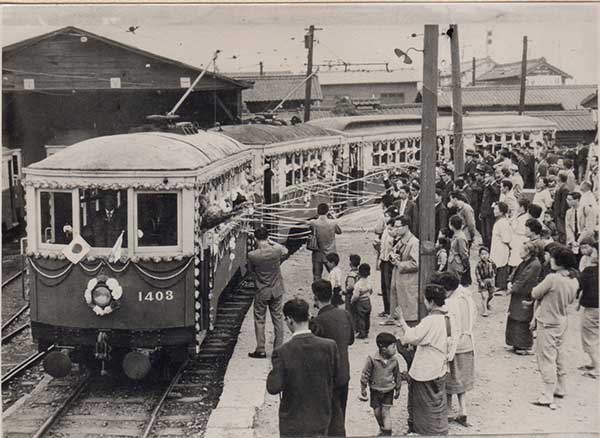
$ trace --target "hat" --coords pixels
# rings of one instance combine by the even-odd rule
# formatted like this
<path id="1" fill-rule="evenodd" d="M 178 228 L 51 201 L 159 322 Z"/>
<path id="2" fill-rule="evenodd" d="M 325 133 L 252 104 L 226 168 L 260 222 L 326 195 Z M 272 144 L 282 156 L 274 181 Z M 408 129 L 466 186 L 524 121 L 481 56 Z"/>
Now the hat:
<path id="1" fill-rule="evenodd" d="M 590 236 L 587 237 L 583 238 L 580 242 L 580 246 L 583 245 L 588 245 L 594 247 L 598 246 L 598 242 L 594 240 L 594 238 Z"/>
<path id="2" fill-rule="evenodd" d="M 389 206 L 385 211 L 385 213 L 389 215 L 390 217 L 394 217 L 399 216 L 399 209 L 395 206 Z"/>
<path id="3" fill-rule="evenodd" d="M 465 153 L 465 155 L 472 156 L 476 156 L 476 152 L 473 150 L 466 150 Z"/>

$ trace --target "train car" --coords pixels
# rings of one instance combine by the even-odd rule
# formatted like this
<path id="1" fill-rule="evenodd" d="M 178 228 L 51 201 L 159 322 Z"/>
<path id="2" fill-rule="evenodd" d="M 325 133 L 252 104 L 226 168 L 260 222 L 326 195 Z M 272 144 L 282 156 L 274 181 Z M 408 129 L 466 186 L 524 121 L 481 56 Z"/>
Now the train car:
<path id="1" fill-rule="evenodd" d="M 391 167 L 419 162 L 421 143 L 421 117 L 417 115 L 377 115 L 373 116 L 361 116 L 326 118 L 310 121 L 309 124 L 333 131 L 344 136 L 351 155 L 356 156 L 361 173 L 366 174 Z M 493 155 L 503 148 L 513 149 L 531 145 L 537 148 L 538 142 L 554 137 L 557 127 L 553 122 L 533 117 L 501 114 L 497 115 L 464 116 L 463 120 L 464 150 L 487 151 Z M 438 141 L 437 148 L 437 160 L 451 161 L 453 157 L 453 119 L 448 116 L 440 116 L 437 120 Z"/>
<path id="2" fill-rule="evenodd" d="M 149 132 L 99 137 L 80 142 L 24 169 L 27 210 L 27 293 L 30 302 L 32 335 L 41 350 L 54 345 L 54 351 L 47 356 L 44 363 L 47 373 L 58 377 L 66 375 L 75 361 L 92 368 L 116 363 L 133 379 L 141 379 L 157 364 L 180 360 L 197 351 L 205 333 L 213 326 L 219 296 L 233 277 L 246 265 L 247 245 L 243 207 L 233 210 L 213 205 L 246 180 L 252 169 L 253 151 L 236 141 L 220 134 L 200 131 L 189 126 L 176 132 Z"/>
<path id="3" fill-rule="evenodd" d="M 17 230 L 22 225 L 23 211 L 23 196 L 21 184 L 22 168 L 21 149 L 10 149 L 3 146 L 2 152 L 2 231 L 3 237 L 7 236 L 9 232 Z"/>

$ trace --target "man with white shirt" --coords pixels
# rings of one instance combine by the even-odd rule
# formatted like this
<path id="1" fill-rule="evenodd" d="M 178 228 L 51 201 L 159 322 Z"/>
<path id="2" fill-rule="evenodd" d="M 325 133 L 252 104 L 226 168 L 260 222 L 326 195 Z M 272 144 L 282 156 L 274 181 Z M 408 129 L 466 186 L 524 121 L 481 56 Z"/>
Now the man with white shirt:
<path id="1" fill-rule="evenodd" d="M 411 225 L 410 230 L 413 235 L 416 235 L 415 231 L 417 226 L 415 223 L 419 218 L 415 216 L 418 212 L 414 202 L 409 199 L 409 188 L 407 185 L 403 185 L 398 188 L 399 195 L 399 199 L 395 201 L 395 205 L 398 209 L 398 216 L 408 216 L 411 220 Z"/>

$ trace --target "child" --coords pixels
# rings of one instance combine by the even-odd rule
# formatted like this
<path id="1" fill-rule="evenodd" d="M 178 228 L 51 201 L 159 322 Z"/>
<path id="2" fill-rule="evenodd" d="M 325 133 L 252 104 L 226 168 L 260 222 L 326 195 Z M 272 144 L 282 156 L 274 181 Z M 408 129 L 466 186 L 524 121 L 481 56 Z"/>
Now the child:
<path id="1" fill-rule="evenodd" d="M 448 253 L 450 245 L 450 241 L 444 236 L 439 236 L 436 247 L 436 272 L 444 272 L 447 268 L 448 257 Z"/>
<path id="2" fill-rule="evenodd" d="M 373 409 L 374 414 L 381 431 L 381 435 L 388 436 L 392 436 L 392 430 L 390 412 L 394 400 L 399 398 L 401 386 L 401 363 L 395 353 L 396 349 L 396 338 L 390 333 L 382 332 L 377 335 L 376 342 L 379 351 L 373 355 L 368 355 L 361 377 L 361 396 L 358 398 L 363 401 L 368 400 L 367 393 L 367 385 L 370 390 L 370 405 Z"/>
<path id="3" fill-rule="evenodd" d="M 365 263 L 364 263 L 359 266 L 358 271 L 359 278 L 354 286 L 351 301 L 353 320 L 358 334 L 357 339 L 366 339 L 369 335 L 371 307 L 370 296 L 372 293 L 372 284 L 368 278 L 370 275 L 370 265 Z"/>
<path id="4" fill-rule="evenodd" d="M 493 296 L 495 289 L 496 266 L 494 262 L 489 259 L 489 249 L 483 246 L 479 250 L 479 254 L 480 260 L 476 267 L 476 277 L 482 300 L 482 310 L 483 308 L 482 316 L 486 318 L 489 314 L 488 311 L 491 310 L 489 304 Z"/>
<path id="5" fill-rule="evenodd" d="M 331 304 L 335 306 L 339 306 L 344 302 L 341 296 L 342 284 L 342 273 L 339 267 L 339 255 L 336 253 L 330 253 L 326 255 L 326 265 L 329 272 L 328 280 L 331 284 L 333 293 Z"/>
<path id="6" fill-rule="evenodd" d="M 352 316 L 352 310 L 351 299 L 354 287 L 359 275 L 358 270 L 361 260 L 361 256 L 354 254 L 350 254 L 349 259 L 350 271 L 346 277 L 345 284 L 345 296 L 344 300 L 345 304 L 345 310 L 349 312 Z M 356 327 L 356 323 L 354 320 L 354 327 Z"/>

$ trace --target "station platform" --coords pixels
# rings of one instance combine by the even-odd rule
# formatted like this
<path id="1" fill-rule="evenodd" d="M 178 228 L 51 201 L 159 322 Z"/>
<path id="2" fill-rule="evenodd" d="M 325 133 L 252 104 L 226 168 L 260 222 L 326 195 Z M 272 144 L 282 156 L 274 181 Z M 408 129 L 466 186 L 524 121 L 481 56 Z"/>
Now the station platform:
<path id="1" fill-rule="evenodd" d="M 524 434 L 531 436 L 550 433 L 559 436 L 597 436 L 600 429 L 598 413 L 599 390 L 597 381 L 582 376 L 577 367 L 589 360 L 582 350 L 580 338 L 580 316 L 571 305 L 565 349 L 567 359 L 568 381 L 567 396 L 558 402 L 558 410 L 534 406 L 530 402 L 536 400 L 543 387 L 534 356 L 517 356 L 505 349 L 504 334 L 509 297 L 493 297 L 491 315 L 486 318 L 478 316 L 475 326 L 475 387 L 468 395 L 468 420 L 471 426 L 467 428 L 450 422 L 449 435 L 470 435 L 503 436 L 509 434 Z M 245 317 L 236 347 L 226 372 L 223 391 L 218 405 L 210 416 L 204 438 L 246 438 L 278 437 L 278 419 L 279 397 L 266 393 L 266 378 L 271 366 L 273 331 L 269 316 L 267 316 L 267 359 L 252 359 L 246 355 L 256 348 L 252 310 Z M 346 435 L 356 437 L 377 436 L 379 429 L 368 402 L 359 401 L 361 372 L 367 355 L 376 352 L 375 338 L 380 331 L 396 332 L 396 327 L 378 325 L 383 320 L 376 315 L 384 309 L 380 293 L 380 272 L 375 269 L 375 253 L 371 243 L 374 237 L 372 230 L 380 207 L 372 207 L 341 218 L 339 222 L 343 231 L 336 239 L 343 273 L 348 271 L 348 256 L 352 253 L 360 254 L 362 261 L 371 264 L 374 293 L 372 297 L 371 331 L 367 340 L 356 340 L 349 350 L 351 378 L 346 416 Z M 282 270 L 286 291 L 285 300 L 298 295 L 312 305 L 310 252 L 303 247 L 282 264 Z M 394 401 L 392 412 L 394 436 L 403 436 L 407 431 L 407 386 L 404 382 L 399 400 Z M 479 298 L 476 288 L 472 286 L 473 297 L 479 308 Z M 285 340 L 289 339 L 290 333 L 285 326 Z M 473 256 L 472 267 L 478 261 Z"/>

